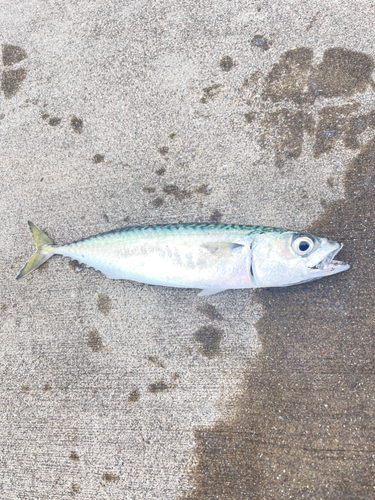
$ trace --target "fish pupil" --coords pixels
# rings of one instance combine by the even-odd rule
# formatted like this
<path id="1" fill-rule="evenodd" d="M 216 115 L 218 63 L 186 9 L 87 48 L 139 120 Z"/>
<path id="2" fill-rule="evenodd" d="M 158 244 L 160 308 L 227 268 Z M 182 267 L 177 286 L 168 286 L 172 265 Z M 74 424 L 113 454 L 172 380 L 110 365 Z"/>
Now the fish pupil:
<path id="1" fill-rule="evenodd" d="M 299 243 L 299 249 L 301 252 L 305 252 L 309 249 L 310 245 L 308 242 L 304 241 L 303 241 Z"/>

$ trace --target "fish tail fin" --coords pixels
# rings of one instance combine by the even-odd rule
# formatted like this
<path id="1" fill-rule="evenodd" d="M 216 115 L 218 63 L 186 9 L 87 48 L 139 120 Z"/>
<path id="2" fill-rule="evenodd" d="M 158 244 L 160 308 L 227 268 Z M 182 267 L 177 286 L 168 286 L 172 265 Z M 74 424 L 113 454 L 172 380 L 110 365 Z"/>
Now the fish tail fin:
<path id="1" fill-rule="evenodd" d="M 40 229 L 36 225 L 29 221 L 28 224 L 32 234 L 35 243 L 37 247 L 37 250 L 24 267 L 16 278 L 17 280 L 22 278 L 33 271 L 39 267 L 51 257 L 54 253 L 53 248 L 54 242 Z"/>

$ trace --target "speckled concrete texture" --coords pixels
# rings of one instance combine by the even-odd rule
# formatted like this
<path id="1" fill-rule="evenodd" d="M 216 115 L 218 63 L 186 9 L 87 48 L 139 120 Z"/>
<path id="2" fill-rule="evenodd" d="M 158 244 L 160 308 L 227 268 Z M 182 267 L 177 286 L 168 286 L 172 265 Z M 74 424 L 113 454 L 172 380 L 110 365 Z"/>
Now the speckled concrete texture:
<path id="1" fill-rule="evenodd" d="M 372 264 L 375 102 L 374 65 L 374 6 L 369 2 L 263 1 L 168 1 L 152 2 L 54 1 L 4 2 L 0 4 L 1 46 L 0 71 L 0 212 L 0 499 L 195 499 L 374 498 L 373 479 L 374 452 L 373 303 Z M 198 298 L 195 290 L 169 289 L 107 279 L 99 273 L 57 257 L 19 283 L 14 279 L 34 249 L 26 220 L 32 220 L 58 242 L 68 242 L 117 227 L 147 223 L 219 221 L 309 229 L 345 242 L 345 259 L 354 266 L 350 272 L 320 282 L 282 290 L 228 291 L 213 297 Z"/>

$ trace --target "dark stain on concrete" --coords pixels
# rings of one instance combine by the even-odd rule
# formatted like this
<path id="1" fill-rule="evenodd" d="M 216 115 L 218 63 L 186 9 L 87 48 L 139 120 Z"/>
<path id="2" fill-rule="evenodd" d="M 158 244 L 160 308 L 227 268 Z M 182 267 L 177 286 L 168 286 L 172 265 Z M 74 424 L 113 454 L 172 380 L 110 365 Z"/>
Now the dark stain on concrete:
<path id="1" fill-rule="evenodd" d="M 81 459 L 80 458 L 77 452 L 72 450 L 73 451 L 71 451 L 69 456 L 70 460 L 77 462 Z"/>
<path id="2" fill-rule="evenodd" d="M 148 356 L 148 361 L 152 363 L 161 368 L 165 368 L 165 366 L 164 362 L 157 357 L 155 356 Z"/>
<path id="3" fill-rule="evenodd" d="M 155 198 L 152 202 L 153 206 L 156 208 L 160 208 L 164 203 L 164 202 L 163 198 L 159 197 Z"/>
<path id="4" fill-rule="evenodd" d="M 217 320 L 223 320 L 223 316 L 217 311 L 216 307 L 210 304 L 206 303 L 201 305 L 200 305 L 196 308 L 199 312 L 207 317 L 212 321 Z"/>
<path id="5" fill-rule="evenodd" d="M 27 70 L 24 68 L 19 68 L 14 70 L 6 70 L 2 72 L 1 79 L 1 88 L 4 94 L 5 98 L 9 99 L 15 96 L 22 86 L 22 83 L 25 79 L 27 75 Z"/>
<path id="6" fill-rule="evenodd" d="M 56 126 L 60 124 L 61 122 L 61 118 L 55 117 L 51 118 L 50 118 L 48 122 L 50 126 Z"/>
<path id="7" fill-rule="evenodd" d="M 42 118 L 43 120 L 47 120 L 50 116 L 51 115 L 47 113 L 43 113 L 45 114 L 42 114 Z"/>
<path id="8" fill-rule="evenodd" d="M 45 383 L 43 387 L 43 391 L 45 392 L 49 392 L 52 388 L 50 384 L 49 383 Z"/>
<path id="9" fill-rule="evenodd" d="M 210 215 L 210 221 L 213 222 L 217 223 L 220 222 L 223 216 L 223 214 L 217 209 L 215 209 Z"/>
<path id="10" fill-rule="evenodd" d="M 103 473 L 102 478 L 102 480 L 108 483 L 111 483 L 116 482 L 119 480 L 119 476 L 113 473 L 105 472 L 107 473 Z"/>
<path id="11" fill-rule="evenodd" d="M 3 65 L 6 66 L 10 66 L 18 63 L 27 58 L 27 54 L 25 50 L 20 47 L 12 45 L 11 45 L 6 44 L 2 45 L 2 57 Z"/>
<path id="12" fill-rule="evenodd" d="M 109 218 L 107 214 L 104 213 L 103 215 L 103 219 L 107 222 L 109 222 Z"/>
<path id="13" fill-rule="evenodd" d="M 168 195 L 173 195 L 177 200 L 181 201 L 191 196 L 191 192 L 184 189 L 182 189 L 175 185 L 168 185 L 164 186 L 163 191 Z"/>
<path id="14" fill-rule="evenodd" d="M 209 100 L 213 100 L 216 96 L 217 97 L 220 92 L 220 90 L 222 86 L 222 84 L 213 84 L 212 86 L 204 88 L 203 91 L 203 96 L 200 100 L 201 103 L 206 104 Z"/>
<path id="15" fill-rule="evenodd" d="M 74 496 L 79 493 L 81 488 L 80 489 L 80 485 L 77 485 L 79 484 L 73 482 L 71 486 L 72 490 L 71 495 Z"/>
<path id="16" fill-rule="evenodd" d="M 244 116 L 247 122 L 249 123 L 253 122 L 256 118 L 257 116 L 255 112 L 247 112 L 249 113 L 245 113 Z"/>
<path id="17" fill-rule="evenodd" d="M 97 307 L 99 311 L 100 312 L 104 315 L 107 316 L 110 314 L 111 310 L 111 300 L 109 296 L 105 294 L 99 294 L 98 298 L 97 299 Z"/>
<path id="18" fill-rule="evenodd" d="M 24 385 L 21 390 L 22 390 L 22 392 L 26 394 L 30 392 L 30 386 L 28 385 Z"/>
<path id="19" fill-rule="evenodd" d="M 213 358 L 219 355 L 220 351 L 220 343 L 223 335 L 223 331 L 217 328 L 212 325 L 207 325 L 209 326 L 204 326 L 195 332 L 194 337 L 196 341 L 200 344 L 200 348 L 202 355 L 209 358 Z"/>
<path id="20" fill-rule="evenodd" d="M 102 351 L 103 347 L 103 343 L 98 331 L 96 328 L 92 328 L 88 335 L 88 339 L 87 344 L 90 349 L 94 352 L 97 352 Z"/>
<path id="21" fill-rule="evenodd" d="M 373 365 L 375 317 L 374 308 L 375 287 L 373 250 L 375 238 L 375 139 L 371 139 L 362 149 L 350 165 L 345 177 L 345 198 L 328 204 L 324 212 L 308 230 L 315 234 L 328 236 L 345 243 L 339 258 L 351 264 L 351 270 L 329 278 L 293 287 L 258 290 L 256 295 L 265 312 L 256 326 L 262 341 L 262 349 L 255 363 L 249 365 L 242 393 L 236 400 L 236 416 L 229 422 L 220 422 L 210 428 L 200 429 L 196 431 L 198 465 L 195 469 L 195 490 L 184 497 L 193 500 L 229 499 L 234 500 L 256 499 L 281 500 L 293 498 L 314 500 L 320 498 L 366 500 L 373 498 L 374 417 L 375 413 L 375 373 Z"/>
<path id="22" fill-rule="evenodd" d="M 309 48 L 301 47 L 286 52 L 280 56 L 279 62 L 275 64 L 266 78 L 265 85 L 262 95 L 263 100 L 269 99 L 273 102 L 280 102 L 285 99 L 296 100 L 300 99 L 304 91 L 306 84 L 308 75 L 312 67 L 313 50 Z"/>
<path id="23" fill-rule="evenodd" d="M 288 108 L 283 108 L 273 112 L 266 113 L 261 122 L 262 126 L 267 132 L 261 138 L 260 144 L 263 148 L 272 147 L 275 152 L 275 160 L 276 166 L 281 167 L 289 160 L 299 158 L 302 153 L 303 143 L 305 133 L 311 135 L 314 130 L 314 121 L 311 115 L 302 110 L 292 110 Z"/>
<path id="24" fill-rule="evenodd" d="M 263 36 L 259 35 L 255 35 L 251 41 L 251 45 L 252 45 L 261 49 L 264 51 L 269 50 L 271 44 L 272 43 Z"/>
<path id="25" fill-rule="evenodd" d="M 340 106 L 329 106 L 322 108 L 319 112 L 319 120 L 316 131 L 314 150 L 314 157 L 318 157 L 332 150 L 338 140 L 344 138 L 344 145 L 353 148 L 355 140 L 355 147 L 359 147 L 357 136 L 360 132 L 355 130 L 355 122 L 347 122 L 346 117 L 351 113 L 359 108 L 359 103 Z"/>
<path id="26" fill-rule="evenodd" d="M 155 171 L 155 172 L 157 175 L 162 176 L 165 174 L 166 170 L 164 167 L 162 167 Z"/>
<path id="27" fill-rule="evenodd" d="M 169 133 L 169 138 L 172 139 L 173 139 L 178 135 L 176 134 L 178 133 L 174 132 L 170 134 Z"/>
<path id="28" fill-rule="evenodd" d="M 311 135 L 315 133 L 314 157 L 318 157 L 332 150 L 339 139 L 345 147 L 351 149 L 358 149 L 362 146 L 358 137 L 369 127 L 373 127 L 375 120 L 375 114 L 365 115 L 353 115 L 359 109 L 359 102 L 339 106 L 329 105 L 317 111 L 313 105 L 315 101 L 335 97 L 348 97 L 366 90 L 369 85 L 375 87 L 371 75 L 375 67 L 373 58 L 364 53 L 338 48 L 327 49 L 324 53 L 322 62 L 316 66 L 312 65 L 313 53 L 311 48 L 301 47 L 286 52 L 282 54 L 265 79 L 261 94 L 264 101 L 269 100 L 276 104 L 273 110 L 269 103 L 259 110 L 252 110 L 245 114 L 246 121 L 250 123 L 257 119 L 261 130 L 258 143 L 263 149 L 273 148 L 275 152 L 275 164 L 280 167 L 301 156 L 305 134 Z M 280 110 L 279 103 L 284 104 Z M 247 103 L 251 106 L 251 100 Z"/>
<path id="29" fill-rule="evenodd" d="M 157 190 L 153 187 L 144 187 L 143 186 L 142 191 L 147 193 L 150 194 L 155 192 Z"/>
<path id="30" fill-rule="evenodd" d="M 140 393 L 138 389 L 133 389 L 129 394 L 128 398 L 128 402 L 137 402 L 140 398 Z"/>
<path id="31" fill-rule="evenodd" d="M 97 155 L 94 155 L 92 159 L 93 163 L 98 164 L 104 162 L 105 158 L 104 155 L 100 154 L 95 154 Z"/>
<path id="32" fill-rule="evenodd" d="M 166 156 L 168 154 L 169 150 L 170 149 L 166 146 L 165 146 L 158 148 L 158 151 L 162 156 Z"/>
<path id="33" fill-rule="evenodd" d="M 83 120 L 75 116 L 73 116 L 70 123 L 72 128 L 76 133 L 81 134 L 83 130 Z"/>
<path id="34" fill-rule="evenodd" d="M 324 53 L 322 63 L 313 69 L 308 79 L 309 92 L 316 97 L 336 97 L 343 96 L 348 97 L 353 95 L 358 92 L 364 92 L 371 83 L 371 76 L 374 69 L 374 61 L 372 57 L 364 53 L 340 48 L 329 48 Z"/>
<path id="35" fill-rule="evenodd" d="M 227 72 L 231 70 L 232 69 L 234 65 L 233 60 L 230 56 L 224 56 L 220 61 L 220 67 L 222 70 L 223 71 Z"/>
<path id="36" fill-rule="evenodd" d="M 155 394 L 163 392 L 169 391 L 171 387 L 168 383 L 167 385 L 163 380 L 159 380 L 155 382 L 150 384 L 147 389 L 148 392 L 151 393 Z"/>

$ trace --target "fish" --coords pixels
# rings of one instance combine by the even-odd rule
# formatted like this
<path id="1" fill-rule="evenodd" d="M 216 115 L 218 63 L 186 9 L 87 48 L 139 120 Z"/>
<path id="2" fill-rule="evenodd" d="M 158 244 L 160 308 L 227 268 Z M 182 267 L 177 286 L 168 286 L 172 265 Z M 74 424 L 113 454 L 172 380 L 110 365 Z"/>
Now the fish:
<path id="1" fill-rule="evenodd" d="M 171 287 L 201 289 L 200 296 L 208 296 L 230 289 L 281 287 L 307 282 L 342 272 L 350 268 L 348 264 L 333 259 L 342 248 L 344 244 L 327 238 L 293 230 L 260 226 L 216 223 L 188 223 L 149 225 L 124 227 L 65 244 L 57 244 L 32 222 L 28 222 L 37 250 L 18 275 L 17 280 L 24 277 L 35 270 L 55 254 L 67 257 L 103 273 L 107 278 L 129 280 L 141 283 Z"/>

